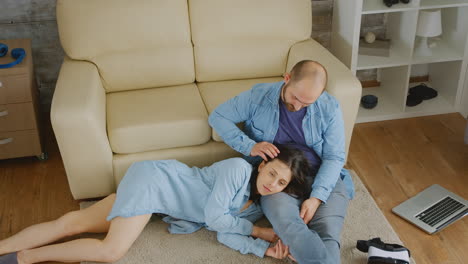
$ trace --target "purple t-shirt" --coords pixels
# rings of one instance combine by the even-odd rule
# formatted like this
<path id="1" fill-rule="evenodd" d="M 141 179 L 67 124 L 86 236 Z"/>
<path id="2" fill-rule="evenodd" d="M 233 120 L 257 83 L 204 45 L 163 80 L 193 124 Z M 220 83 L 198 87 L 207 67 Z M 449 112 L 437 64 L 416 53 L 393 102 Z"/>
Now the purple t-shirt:
<path id="1" fill-rule="evenodd" d="M 279 126 L 278 131 L 273 142 L 275 144 L 279 144 L 297 148 L 303 151 L 311 166 L 312 170 L 315 174 L 318 170 L 321 164 L 321 159 L 312 148 L 309 148 L 306 143 L 304 134 L 302 126 L 302 122 L 307 110 L 305 107 L 298 111 L 294 112 L 290 112 L 280 98 L 279 106 L 280 112 L 279 122 Z"/>

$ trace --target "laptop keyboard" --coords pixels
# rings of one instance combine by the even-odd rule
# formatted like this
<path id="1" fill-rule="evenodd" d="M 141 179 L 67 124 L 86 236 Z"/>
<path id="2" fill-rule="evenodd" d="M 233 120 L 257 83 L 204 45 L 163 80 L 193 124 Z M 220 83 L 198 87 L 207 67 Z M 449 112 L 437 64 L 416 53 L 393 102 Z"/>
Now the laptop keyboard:
<path id="1" fill-rule="evenodd" d="M 424 211 L 417 215 L 416 214 L 416 218 L 433 227 L 439 223 L 447 217 L 465 206 L 463 204 L 449 197 L 447 197 L 432 206 Z"/>

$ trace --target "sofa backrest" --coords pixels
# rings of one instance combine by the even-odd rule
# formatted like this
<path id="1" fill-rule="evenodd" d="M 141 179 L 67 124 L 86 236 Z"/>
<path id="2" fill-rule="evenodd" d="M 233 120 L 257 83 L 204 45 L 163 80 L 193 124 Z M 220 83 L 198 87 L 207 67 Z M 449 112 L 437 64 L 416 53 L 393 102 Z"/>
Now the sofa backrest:
<path id="1" fill-rule="evenodd" d="M 108 92 L 191 83 L 195 80 L 195 74 L 189 22 L 187 0 L 57 0 L 57 20 L 61 43 L 68 57 L 77 60 L 87 60 L 97 65 L 105 87 Z"/>
<path id="2" fill-rule="evenodd" d="M 192 41 L 194 45 L 196 80 L 200 82 L 279 76 L 285 72 L 288 53 L 292 44 L 310 38 L 312 25 L 311 0 L 188 0 L 189 4 Z"/>

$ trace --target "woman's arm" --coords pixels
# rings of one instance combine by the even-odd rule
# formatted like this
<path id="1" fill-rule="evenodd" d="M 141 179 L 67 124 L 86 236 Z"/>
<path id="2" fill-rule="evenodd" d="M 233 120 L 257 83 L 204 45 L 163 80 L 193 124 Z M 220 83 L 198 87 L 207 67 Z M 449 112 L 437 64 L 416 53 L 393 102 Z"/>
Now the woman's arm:
<path id="1" fill-rule="evenodd" d="M 252 169 L 251 165 L 241 158 L 234 158 L 221 162 L 217 163 L 216 167 L 212 171 L 215 175 L 215 181 L 213 189 L 207 201 L 205 208 L 205 223 L 210 229 L 221 233 L 225 233 L 238 234 L 247 236 L 252 234 L 253 228 L 253 224 L 247 220 L 230 214 L 230 209 L 232 205 L 232 201 L 238 192 L 246 191 Z"/>
<path id="2" fill-rule="evenodd" d="M 269 256 L 274 258 L 281 259 L 285 258 L 289 256 L 289 247 L 283 244 L 280 240 L 274 245 L 270 246 L 269 242 L 259 238 L 255 239 L 251 237 L 236 234 L 222 233 L 218 233 L 217 238 L 219 242 L 229 247 L 238 251 L 243 254 L 247 254 L 252 253 L 259 257 Z"/>
<path id="3" fill-rule="evenodd" d="M 253 230 L 251 236 L 265 240 L 271 242 L 276 242 L 278 239 L 279 238 L 274 231 L 273 228 L 259 227 L 254 225 L 253 228 Z"/>
<path id="4" fill-rule="evenodd" d="M 269 247 L 270 243 L 264 240 L 258 238 L 254 239 L 253 237 L 236 234 L 226 233 L 222 233 L 218 232 L 217 237 L 218 241 L 223 244 L 229 247 L 238 251 L 243 254 L 248 254 L 252 253 L 259 257 L 263 258 L 266 252 Z"/>

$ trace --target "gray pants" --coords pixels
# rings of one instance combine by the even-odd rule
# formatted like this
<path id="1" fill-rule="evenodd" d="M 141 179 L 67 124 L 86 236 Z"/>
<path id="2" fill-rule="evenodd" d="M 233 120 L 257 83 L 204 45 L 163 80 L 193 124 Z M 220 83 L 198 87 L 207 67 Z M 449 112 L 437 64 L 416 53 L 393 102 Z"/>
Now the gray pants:
<path id="1" fill-rule="evenodd" d="M 333 191 L 325 204 L 320 205 L 309 225 L 304 224 L 299 215 L 302 202 L 284 193 L 279 193 L 272 195 L 261 197 L 261 204 L 265 215 L 272 225 L 276 233 L 285 244 L 289 246 L 291 254 L 295 257 L 299 264 L 336 264 L 340 263 L 340 236 L 348 205 L 349 199 L 344 183 L 339 179 Z"/>

